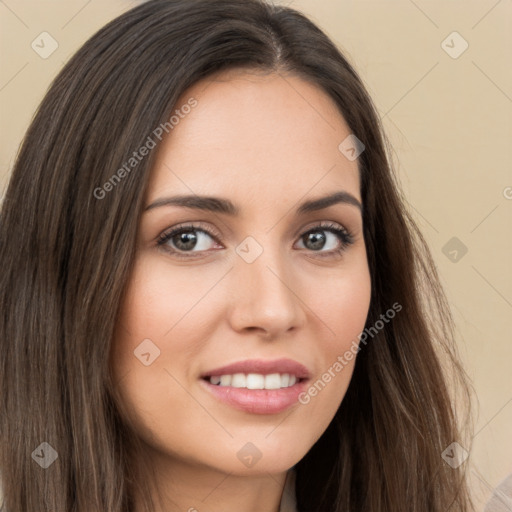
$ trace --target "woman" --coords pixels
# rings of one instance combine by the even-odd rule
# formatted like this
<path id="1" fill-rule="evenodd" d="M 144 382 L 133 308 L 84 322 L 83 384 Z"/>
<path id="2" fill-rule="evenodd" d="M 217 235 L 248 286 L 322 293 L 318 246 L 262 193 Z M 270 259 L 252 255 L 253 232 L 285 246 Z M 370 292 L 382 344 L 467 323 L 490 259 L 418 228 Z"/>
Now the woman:
<path id="1" fill-rule="evenodd" d="M 252 0 L 151 0 L 112 21 L 83 46 L 55 79 L 25 137 L 4 199 L 0 232 L 2 276 L 1 464 L 5 511 L 265 511 L 468 511 L 471 506 L 458 447 L 468 449 L 453 401 L 451 379 L 459 382 L 463 405 L 468 397 L 467 384 L 454 347 L 451 318 L 429 251 L 405 208 L 386 153 L 385 139 L 374 106 L 356 72 L 324 33 L 297 11 Z M 446 449 L 460 464 L 446 463 Z"/>

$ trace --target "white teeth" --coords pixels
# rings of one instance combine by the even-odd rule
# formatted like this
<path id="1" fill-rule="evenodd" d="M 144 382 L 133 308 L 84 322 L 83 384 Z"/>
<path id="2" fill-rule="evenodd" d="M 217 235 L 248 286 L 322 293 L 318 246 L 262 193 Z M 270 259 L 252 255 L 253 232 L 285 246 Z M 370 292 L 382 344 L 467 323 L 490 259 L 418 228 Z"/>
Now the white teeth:
<path id="1" fill-rule="evenodd" d="M 264 385 L 265 389 L 280 389 L 281 387 L 281 379 L 280 375 L 278 373 L 274 374 L 270 374 L 266 375 L 264 381 Z"/>
<path id="2" fill-rule="evenodd" d="M 229 386 L 231 385 L 232 377 L 231 375 L 222 375 L 220 378 L 220 385 L 223 386 Z"/>
<path id="3" fill-rule="evenodd" d="M 279 389 L 292 386 L 298 381 L 295 375 L 277 373 L 265 375 L 253 373 L 248 374 L 238 373 L 237 374 L 229 375 L 215 376 L 209 377 L 209 382 L 212 384 L 222 386 L 229 386 L 237 388 L 258 389 Z"/>
<path id="4" fill-rule="evenodd" d="M 232 376 L 231 387 L 240 388 L 245 388 L 246 386 L 246 377 L 244 374 L 238 373 L 239 374 L 235 374 Z"/>
<path id="5" fill-rule="evenodd" d="M 265 378 L 263 375 L 257 374 L 248 374 L 246 380 L 246 387 L 249 389 L 264 389 L 265 387 Z"/>

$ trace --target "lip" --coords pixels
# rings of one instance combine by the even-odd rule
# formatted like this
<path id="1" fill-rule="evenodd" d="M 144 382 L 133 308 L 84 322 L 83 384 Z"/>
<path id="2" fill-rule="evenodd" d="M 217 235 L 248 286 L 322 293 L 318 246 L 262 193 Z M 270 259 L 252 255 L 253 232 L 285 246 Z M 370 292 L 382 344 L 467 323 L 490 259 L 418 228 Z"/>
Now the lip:
<path id="1" fill-rule="evenodd" d="M 246 360 L 237 362 L 221 367 L 206 371 L 200 376 L 201 378 L 239 373 L 256 373 L 264 375 L 275 373 L 295 375 L 299 379 L 310 379 L 310 373 L 307 367 L 300 363 L 291 359 L 285 358 L 274 360 L 264 360 L 260 359 L 254 360 Z"/>
<path id="2" fill-rule="evenodd" d="M 205 372 L 201 375 L 200 384 L 209 393 L 222 402 L 242 411 L 254 414 L 277 414 L 287 409 L 298 402 L 298 397 L 307 387 L 310 376 L 309 370 L 303 365 L 290 359 L 280 359 L 272 361 L 258 360 L 247 360 L 234 363 Z M 218 376 L 236 373 L 256 373 L 264 375 L 275 373 L 295 375 L 298 380 L 293 386 L 272 390 L 261 389 L 255 390 L 226 386 L 212 385 L 206 377 Z"/>
<path id="3" fill-rule="evenodd" d="M 229 386 L 224 386 L 214 385 L 204 379 L 200 379 L 200 384 L 205 390 L 224 403 L 242 411 L 254 414 L 277 414 L 287 409 L 298 402 L 298 398 L 301 393 L 305 391 L 308 384 L 308 380 L 304 380 L 298 381 L 292 386 L 275 390 L 270 390 L 262 389 L 254 390 L 243 388 L 236 388 Z"/>

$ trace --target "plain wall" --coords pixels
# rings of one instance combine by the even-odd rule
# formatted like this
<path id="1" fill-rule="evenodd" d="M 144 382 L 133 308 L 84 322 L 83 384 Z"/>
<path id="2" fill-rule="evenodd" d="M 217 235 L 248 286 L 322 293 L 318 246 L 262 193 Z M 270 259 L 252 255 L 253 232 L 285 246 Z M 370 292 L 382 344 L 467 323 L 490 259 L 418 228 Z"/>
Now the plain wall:
<path id="1" fill-rule="evenodd" d="M 480 406 L 472 449 L 468 462 L 475 498 L 482 509 L 491 492 L 512 470 L 512 388 L 511 367 L 512 353 L 510 332 L 512 312 L 512 65 L 512 2 L 496 1 L 357 0 L 296 0 L 282 2 L 305 12 L 333 38 L 359 72 L 375 102 L 395 151 L 395 159 L 405 192 L 434 255 L 455 316 L 461 355 L 475 387 Z M 71 55 L 100 27 L 135 4 L 119 0 L 74 0 L 64 1 L 6 0 L 0 3 L 1 44 L 0 99 L 0 192 L 4 189 L 20 142 L 33 114 L 51 81 Z M 49 57 L 43 60 L 30 45 L 43 32 L 48 32 L 58 42 L 58 49 Z M 467 247 L 467 253 L 460 257 L 462 246 Z M 456 55 L 465 45 L 469 46 L 462 54 Z"/>

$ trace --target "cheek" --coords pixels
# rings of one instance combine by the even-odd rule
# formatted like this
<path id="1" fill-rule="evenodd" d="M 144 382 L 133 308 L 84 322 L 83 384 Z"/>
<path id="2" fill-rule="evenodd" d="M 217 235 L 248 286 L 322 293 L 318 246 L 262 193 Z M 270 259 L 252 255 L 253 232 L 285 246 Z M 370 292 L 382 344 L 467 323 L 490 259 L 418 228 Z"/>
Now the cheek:
<path id="1" fill-rule="evenodd" d="M 144 256 L 136 260 L 116 325 L 111 354 L 111 369 L 114 380 L 128 411 L 144 413 L 135 419 L 138 424 L 143 417 L 145 426 L 139 424 L 139 428 L 146 428 L 157 422 L 156 417 L 163 416 L 157 421 L 165 421 L 165 417 L 172 418 L 171 410 L 186 410 L 190 405 L 190 398 L 180 385 L 171 375 L 176 375 L 181 383 L 189 382 L 195 368 L 196 360 L 203 344 L 208 341 L 208 327 L 212 317 L 218 316 L 218 308 L 212 307 L 211 297 L 205 296 L 214 283 L 219 280 L 219 268 L 198 272 L 185 271 L 178 266 L 171 267 L 161 255 L 155 258 Z"/>
<path id="2" fill-rule="evenodd" d="M 322 337 L 322 345 L 325 354 L 331 356 L 347 350 L 354 340 L 358 342 L 358 337 L 364 328 L 369 309 L 371 297 L 371 281 L 368 267 L 365 258 L 361 258 L 355 265 L 350 265 L 330 277 L 317 280 L 316 284 L 311 280 L 305 279 L 304 285 L 307 290 L 307 304 L 325 328 L 325 333 Z"/>
<path id="3" fill-rule="evenodd" d="M 165 262 L 164 258 L 160 254 L 160 258 L 142 257 L 136 262 L 122 308 L 119 324 L 132 334 L 142 334 L 146 337 L 153 337 L 158 340 L 167 337 L 176 326 L 183 321 L 188 314 L 202 298 L 211 285 L 208 272 L 191 272 L 178 266 L 173 267 Z M 219 279 L 219 270 L 212 270 L 211 281 Z"/>
<path id="4" fill-rule="evenodd" d="M 309 442 L 314 443 L 327 427 L 340 405 L 350 383 L 358 352 L 359 336 L 364 329 L 371 300 L 371 279 L 365 256 L 359 255 L 353 264 L 347 264 L 342 272 L 336 272 L 328 278 L 310 279 L 311 276 L 304 278 L 303 287 L 308 290 L 307 303 L 312 315 L 316 317 L 315 328 L 320 329 L 315 336 L 316 350 L 319 362 L 318 371 L 303 394 L 298 398 L 308 419 L 317 418 L 316 427 L 309 433 L 313 435 Z"/>

